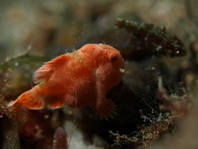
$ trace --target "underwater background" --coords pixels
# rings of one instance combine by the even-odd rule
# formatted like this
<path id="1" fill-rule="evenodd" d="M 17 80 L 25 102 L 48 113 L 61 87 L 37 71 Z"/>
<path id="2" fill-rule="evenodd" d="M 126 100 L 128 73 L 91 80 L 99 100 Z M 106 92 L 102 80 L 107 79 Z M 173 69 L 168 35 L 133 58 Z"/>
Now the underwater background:
<path id="1" fill-rule="evenodd" d="M 47 0 L 36 0 L 32 1 L 22 0 L 18 1 L 10 0 L 5 1 L 1 0 L 0 11 L 0 129 L 0 148 L 5 149 L 170 149 L 174 148 L 185 149 L 197 149 L 198 125 L 198 36 L 198 2 L 194 0 L 124 0 Z M 107 98 L 113 101 L 115 109 L 110 116 L 102 117 L 93 109 L 88 106 L 81 108 L 72 108 L 66 105 L 61 108 L 53 110 L 46 108 L 39 110 L 31 110 L 20 105 L 13 107 L 8 107 L 9 103 L 17 99 L 21 94 L 35 86 L 33 79 L 35 71 L 46 62 L 62 54 L 73 52 L 88 43 L 101 43 L 110 45 L 119 50 L 125 61 L 124 75 L 121 82 L 107 93 Z"/>

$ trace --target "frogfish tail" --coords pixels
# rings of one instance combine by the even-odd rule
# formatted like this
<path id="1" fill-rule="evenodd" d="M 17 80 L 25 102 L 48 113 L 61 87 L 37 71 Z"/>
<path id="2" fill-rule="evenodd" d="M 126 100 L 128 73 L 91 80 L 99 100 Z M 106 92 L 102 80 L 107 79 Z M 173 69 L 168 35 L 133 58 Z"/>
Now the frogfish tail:
<path id="1" fill-rule="evenodd" d="M 18 103 L 18 104 L 22 104 L 20 105 L 27 107 L 29 109 L 40 109 L 44 108 L 45 105 L 44 100 L 42 97 L 38 96 L 37 92 L 36 92 L 32 89 L 30 90 L 25 92 L 18 97 L 15 101 L 8 104 L 8 107 L 13 106 Z"/>

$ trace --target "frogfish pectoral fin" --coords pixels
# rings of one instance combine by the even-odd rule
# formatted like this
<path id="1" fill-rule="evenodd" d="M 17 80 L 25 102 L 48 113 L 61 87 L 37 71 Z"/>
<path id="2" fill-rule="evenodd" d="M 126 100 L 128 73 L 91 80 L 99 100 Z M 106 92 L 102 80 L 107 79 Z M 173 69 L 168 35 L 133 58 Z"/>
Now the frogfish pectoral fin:
<path id="1" fill-rule="evenodd" d="M 44 100 L 42 97 L 38 96 L 36 92 L 32 90 L 28 90 L 30 91 L 27 91 L 18 97 L 15 101 L 8 104 L 8 107 L 13 106 L 17 103 L 18 103 L 28 108 L 29 109 L 40 109 L 44 108 L 45 105 Z"/>
<path id="2" fill-rule="evenodd" d="M 54 96 L 46 96 L 45 99 L 46 104 L 48 108 L 53 109 L 59 108 L 63 106 L 65 103 L 63 98 Z"/>
<path id="3" fill-rule="evenodd" d="M 113 112 L 115 107 L 111 99 L 108 99 L 102 98 L 97 100 L 99 101 L 97 102 L 95 108 L 97 112 L 100 116 L 109 116 Z"/>

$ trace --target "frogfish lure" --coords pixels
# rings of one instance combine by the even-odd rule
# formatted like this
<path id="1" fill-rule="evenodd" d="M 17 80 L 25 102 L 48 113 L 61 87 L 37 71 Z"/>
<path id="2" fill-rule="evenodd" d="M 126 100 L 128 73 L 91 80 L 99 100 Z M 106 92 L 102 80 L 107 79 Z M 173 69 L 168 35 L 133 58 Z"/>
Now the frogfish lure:
<path id="1" fill-rule="evenodd" d="M 86 106 L 90 106 L 96 109 L 97 113 L 102 116 L 106 116 L 110 114 L 113 110 L 114 105 L 111 99 L 106 99 L 106 95 L 109 90 L 120 82 L 122 78 L 124 70 L 124 61 L 119 51 L 112 47 L 108 45 L 102 44 L 87 44 L 78 50 L 68 54 L 64 54 L 59 56 L 51 61 L 47 62 L 36 71 L 34 75 L 34 81 L 37 85 L 20 95 L 16 100 L 9 104 L 9 106 L 13 106 L 18 103 L 30 109 L 41 109 L 45 107 L 51 108 L 53 109 L 62 107 L 65 104 L 73 108 L 80 108 Z"/>

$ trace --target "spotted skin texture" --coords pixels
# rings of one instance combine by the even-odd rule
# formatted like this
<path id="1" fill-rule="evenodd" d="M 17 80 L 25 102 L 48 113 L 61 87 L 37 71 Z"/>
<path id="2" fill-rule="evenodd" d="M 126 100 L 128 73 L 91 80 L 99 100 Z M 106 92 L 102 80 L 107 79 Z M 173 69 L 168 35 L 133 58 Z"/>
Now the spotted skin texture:
<path id="1" fill-rule="evenodd" d="M 106 95 L 109 90 L 113 87 L 117 85 L 121 80 L 123 75 L 124 65 L 124 61 L 119 51 L 112 47 L 108 45 L 102 44 L 87 44 L 78 50 L 68 54 L 64 54 L 46 63 L 37 70 L 34 75 L 34 81 L 38 84 L 18 97 L 18 99 L 11 104 L 13 105 L 18 103 L 30 109 L 43 109 L 44 107 L 48 107 L 53 109 L 62 107 L 65 104 L 73 108 L 80 108 L 86 106 L 90 106 L 96 109 L 97 113 L 102 116 L 106 116 L 110 114 L 113 110 L 113 103 L 111 99 L 106 99 Z"/>
<path id="2" fill-rule="evenodd" d="M 135 37 L 139 39 L 139 42 L 144 45 L 154 53 L 158 53 L 172 58 L 177 57 L 181 57 L 186 55 L 188 53 L 184 50 L 184 46 L 182 42 L 176 36 L 172 36 L 167 33 L 165 28 L 163 28 L 163 29 L 153 24 L 146 24 L 148 23 L 130 21 L 122 19 L 118 19 L 117 22 L 116 26 L 119 28 L 123 28 L 128 32 L 133 34 L 134 36 Z"/>

